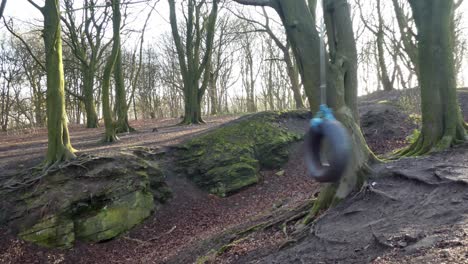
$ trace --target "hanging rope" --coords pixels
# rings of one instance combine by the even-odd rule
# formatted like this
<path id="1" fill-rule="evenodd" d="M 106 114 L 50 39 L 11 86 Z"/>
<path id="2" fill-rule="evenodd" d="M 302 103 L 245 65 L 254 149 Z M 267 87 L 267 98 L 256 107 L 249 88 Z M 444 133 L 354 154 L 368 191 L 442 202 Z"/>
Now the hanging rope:
<path id="1" fill-rule="evenodd" d="M 351 152 L 349 136 L 343 125 L 334 118 L 333 111 L 327 105 L 327 94 L 326 65 L 325 46 L 324 42 L 325 36 L 325 23 L 321 18 L 319 35 L 320 39 L 320 80 L 321 104 L 319 110 L 310 122 L 310 127 L 305 139 L 306 161 L 310 176 L 320 182 L 335 182 L 339 181 L 346 170 Z M 323 163 L 322 152 L 322 146 L 326 140 L 328 142 L 327 149 L 327 163 Z M 322 10 L 320 7 L 316 9 Z"/>

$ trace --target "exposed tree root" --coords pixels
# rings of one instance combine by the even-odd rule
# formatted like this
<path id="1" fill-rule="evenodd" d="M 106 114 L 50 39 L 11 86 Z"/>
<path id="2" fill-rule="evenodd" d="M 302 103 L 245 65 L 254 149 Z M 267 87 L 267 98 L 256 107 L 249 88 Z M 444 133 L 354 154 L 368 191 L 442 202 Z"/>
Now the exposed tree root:
<path id="1" fill-rule="evenodd" d="M 115 131 L 117 134 L 124 133 L 131 133 L 136 131 L 135 129 L 128 124 L 128 122 L 126 122 L 119 124 L 117 123 L 115 127 Z"/>
<path id="2" fill-rule="evenodd" d="M 449 135 L 445 135 L 440 139 L 436 141 L 428 139 L 422 134 L 418 137 L 415 143 L 406 148 L 396 152 L 393 158 L 398 159 L 396 158 L 407 157 L 420 156 L 432 153 L 433 152 L 441 151 L 456 145 L 462 144 L 467 140 L 465 131 L 458 129 L 455 136 Z"/>
<path id="3" fill-rule="evenodd" d="M 322 189 L 317 200 L 312 208 L 305 218 L 303 220 L 303 225 L 307 225 L 312 222 L 315 218 L 320 212 L 321 211 L 328 208 L 332 205 L 337 188 L 337 184 L 329 184 L 326 186 L 322 187 Z"/>
<path id="4" fill-rule="evenodd" d="M 180 122 L 179 125 L 202 125 L 207 123 L 201 118 L 199 118 L 199 119 L 195 121 L 191 119 L 185 119 L 184 117 L 183 121 Z"/>
<path id="5" fill-rule="evenodd" d="M 266 220 L 260 222 L 245 229 L 232 233 L 231 232 L 224 235 L 224 236 L 229 238 L 227 243 L 221 245 L 218 249 L 212 250 L 198 259 L 197 263 L 205 263 L 209 259 L 214 259 L 248 238 L 252 234 L 259 231 L 263 231 L 275 227 L 281 228 L 289 242 L 298 240 L 296 235 L 303 233 L 296 231 L 288 235 L 287 227 L 294 225 L 304 217 L 309 212 L 315 201 L 316 200 L 308 200 L 298 207 L 291 210 L 279 212 L 273 215 L 265 216 Z M 299 226 L 300 231 L 305 227 Z"/>
<path id="6" fill-rule="evenodd" d="M 112 143 L 116 142 L 120 140 L 118 136 L 115 134 L 106 134 L 102 140 L 103 143 Z"/>
<path id="7" fill-rule="evenodd" d="M 73 166 L 83 168 L 87 170 L 85 164 L 93 160 L 101 159 L 98 157 L 87 155 L 81 155 L 76 158 L 55 163 L 46 167 L 46 164 L 42 164 L 38 166 L 24 171 L 14 175 L 13 177 L 3 184 L 0 187 L 11 191 L 15 191 L 21 189 L 27 188 L 34 185 L 49 174 L 53 173 L 66 168 L 66 167 Z"/>

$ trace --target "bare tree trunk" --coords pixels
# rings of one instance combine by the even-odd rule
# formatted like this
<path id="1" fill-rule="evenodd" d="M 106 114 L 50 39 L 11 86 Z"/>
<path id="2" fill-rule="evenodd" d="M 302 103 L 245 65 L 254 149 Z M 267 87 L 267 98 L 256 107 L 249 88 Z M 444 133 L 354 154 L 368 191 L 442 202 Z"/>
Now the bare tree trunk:
<path id="1" fill-rule="evenodd" d="M 467 139 L 466 126 L 463 120 L 457 98 L 455 77 L 453 32 L 454 28 L 454 1 L 423 0 L 409 0 L 418 31 L 417 39 L 418 39 L 419 76 L 418 76 L 421 92 L 422 127 L 421 132 L 416 142 L 400 154 L 405 155 L 421 155 L 431 151 L 442 150 L 456 144 L 463 142 Z"/>
<path id="2" fill-rule="evenodd" d="M 372 161 L 376 159 L 372 152 L 368 148 L 358 123 L 356 99 L 357 100 L 357 54 L 350 13 L 349 5 L 347 0 L 324 0 L 324 15 L 327 31 L 330 54 L 329 81 L 327 96 L 328 105 L 334 109 L 336 118 L 347 128 L 351 136 L 351 143 L 353 152 L 350 164 L 346 172 L 339 183 L 329 184 L 322 189 L 318 199 L 305 222 L 310 221 L 320 210 L 333 205 L 343 199 L 364 182 L 364 173 L 368 168 L 368 162 Z"/>
<path id="3" fill-rule="evenodd" d="M 67 114 L 65 108 L 64 73 L 63 69 L 62 52 L 61 27 L 60 22 L 60 5 L 58 0 L 46 0 L 45 5 L 41 10 L 44 16 L 44 31 L 43 35 L 46 54 L 47 93 L 46 103 L 47 107 L 48 148 L 46 159 L 46 166 L 51 165 L 55 163 L 74 158 L 74 150 L 71 145 L 67 124 Z"/>

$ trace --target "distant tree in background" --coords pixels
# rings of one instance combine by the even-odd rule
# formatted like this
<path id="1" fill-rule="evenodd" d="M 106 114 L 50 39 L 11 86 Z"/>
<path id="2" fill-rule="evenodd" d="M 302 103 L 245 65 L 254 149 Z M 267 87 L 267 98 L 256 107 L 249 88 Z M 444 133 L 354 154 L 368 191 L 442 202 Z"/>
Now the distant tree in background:
<path id="1" fill-rule="evenodd" d="M 104 38 L 106 27 L 110 17 L 108 14 L 108 6 L 104 7 L 96 7 L 98 1 L 94 0 L 85 0 L 83 3 L 86 8 L 83 11 L 83 21 L 77 23 L 76 15 L 74 11 L 74 0 L 65 0 L 65 13 L 62 19 L 66 29 L 64 41 L 68 46 L 78 61 L 79 68 L 81 73 L 82 85 L 82 91 L 76 96 L 85 105 L 86 119 L 86 128 L 96 128 L 98 125 L 98 117 L 96 107 L 94 88 L 96 76 L 98 70 L 103 60 L 106 49 L 110 46 L 111 41 L 104 42 Z"/>
<path id="2" fill-rule="evenodd" d="M 112 116 L 112 112 L 110 104 L 110 89 L 112 72 L 116 72 L 114 68 L 117 62 L 121 56 L 118 55 L 121 51 L 120 36 L 120 25 L 121 21 L 120 6 L 120 0 L 112 0 L 112 12 L 113 34 L 113 38 L 111 54 L 109 56 L 105 65 L 102 80 L 102 110 L 104 119 L 105 129 L 105 133 L 104 142 L 114 142 L 118 140 L 117 133 L 116 123 Z M 126 98 L 124 100 L 126 103 Z M 121 107 L 124 105 L 120 105 Z M 116 86 L 117 89 L 117 83 Z"/>
<path id="3" fill-rule="evenodd" d="M 113 49 L 118 49 L 115 60 L 113 68 L 115 87 L 115 106 L 116 118 L 115 129 L 117 133 L 130 132 L 135 130 L 129 125 L 128 118 L 128 114 L 127 93 L 123 76 L 122 54 L 121 41 L 120 31 L 121 27 L 121 21 L 120 0 L 112 0 L 112 8 L 113 14 L 112 18 L 113 24 Z"/>
<path id="4" fill-rule="evenodd" d="M 211 9 L 208 15 L 201 10 L 207 3 L 207 1 L 188 0 L 186 13 L 185 40 L 181 39 L 176 13 L 175 0 L 168 0 L 170 8 L 170 22 L 174 41 L 179 61 L 179 66 L 183 81 L 184 107 L 184 115 L 183 124 L 203 124 L 201 106 L 202 99 L 209 83 L 211 70 L 211 62 L 212 58 L 215 26 L 218 12 L 218 0 L 212 1 Z"/>

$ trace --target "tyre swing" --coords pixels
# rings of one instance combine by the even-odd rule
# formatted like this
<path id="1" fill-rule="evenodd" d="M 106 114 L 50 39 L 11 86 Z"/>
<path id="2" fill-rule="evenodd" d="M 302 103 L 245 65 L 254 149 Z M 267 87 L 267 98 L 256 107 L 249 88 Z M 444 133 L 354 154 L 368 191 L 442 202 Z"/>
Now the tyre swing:
<path id="1" fill-rule="evenodd" d="M 305 159 L 309 174 L 312 178 L 319 182 L 338 182 L 345 172 L 351 156 L 350 138 L 346 129 L 340 122 L 336 120 L 331 109 L 326 104 L 326 78 L 325 67 L 324 24 L 322 21 L 322 27 L 320 39 L 320 78 L 321 102 L 320 109 L 310 121 L 310 126 L 305 137 Z M 322 149 L 326 146 L 326 155 Z M 325 159 L 325 155 L 327 162 L 322 161 Z"/>

